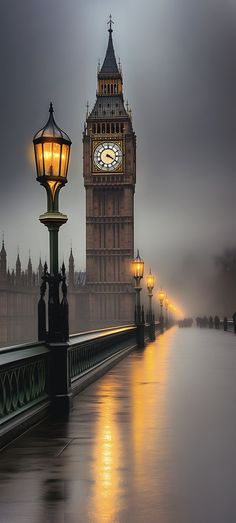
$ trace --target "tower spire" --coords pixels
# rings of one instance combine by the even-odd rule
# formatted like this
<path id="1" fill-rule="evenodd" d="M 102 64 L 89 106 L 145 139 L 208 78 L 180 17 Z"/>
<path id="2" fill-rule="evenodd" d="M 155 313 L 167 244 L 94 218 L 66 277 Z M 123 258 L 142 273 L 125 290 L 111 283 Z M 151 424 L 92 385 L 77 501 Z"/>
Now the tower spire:
<path id="1" fill-rule="evenodd" d="M 6 279 L 7 271 L 7 265 L 6 263 L 7 257 L 4 240 L 4 234 L 3 232 L 2 243 L 2 247 L 0 253 L 0 280 L 4 280 Z"/>
<path id="2" fill-rule="evenodd" d="M 109 26 L 108 33 L 109 31 L 109 36 L 107 49 L 104 61 L 98 75 L 99 78 L 111 78 L 115 76 L 120 78 L 121 76 L 116 60 L 115 55 L 113 44 L 112 33 L 113 32 L 112 25 L 114 23 L 112 19 L 111 14 L 107 23 Z"/>

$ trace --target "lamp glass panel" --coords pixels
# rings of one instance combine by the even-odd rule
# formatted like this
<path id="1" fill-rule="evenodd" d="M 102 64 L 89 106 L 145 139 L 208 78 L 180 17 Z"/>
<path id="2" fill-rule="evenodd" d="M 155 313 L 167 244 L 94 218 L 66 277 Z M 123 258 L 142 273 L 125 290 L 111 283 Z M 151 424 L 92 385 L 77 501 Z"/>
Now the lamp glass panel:
<path id="1" fill-rule="evenodd" d="M 53 175 L 52 153 L 53 149 L 53 143 L 51 142 L 47 142 L 43 144 L 43 154 L 45 170 L 45 175 L 49 176 Z"/>
<path id="2" fill-rule="evenodd" d="M 147 287 L 149 288 L 153 288 L 154 286 L 154 276 L 151 274 L 150 273 L 147 277 Z"/>
<path id="3" fill-rule="evenodd" d="M 60 144 L 53 142 L 47 142 L 43 144 L 43 151 L 45 170 L 45 175 L 50 176 L 57 176 L 59 175 L 60 155 Z"/>
<path id="4" fill-rule="evenodd" d="M 68 162 L 69 146 L 65 144 L 62 145 L 61 160 L 61 165 L 60 176 L 66 178 L 67 174 Z"/>
<path id="5" fill-rule="evenodd" d="M 134 268 L 134 277 L 141 278 L 143 277 L 144 265 L 145 264 L 141 261 L 135 261 Z"/>
<path id="6" fill-rule="evenodd" d="M 36 164 L 38 176 L 43 176 L 44 174 L 43 159 L 42 144 L 40 143 L 36 144 L 35 146 Z"/>

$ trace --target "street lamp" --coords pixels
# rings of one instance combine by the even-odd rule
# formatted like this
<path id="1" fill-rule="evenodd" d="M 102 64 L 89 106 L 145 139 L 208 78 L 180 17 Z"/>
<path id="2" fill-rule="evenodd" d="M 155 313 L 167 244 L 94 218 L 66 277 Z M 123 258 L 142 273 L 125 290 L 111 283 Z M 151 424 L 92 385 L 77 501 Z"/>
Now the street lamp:
<path id="1" fill-rule="evenodd" d="M 148 311 L 149 320 L 148 318 L 149 324 L 149 337 L 150 341 L 154 341 L 155 339 L 155 320 L 154 316 L 152 312 L 152 302 L 153 292 L 155 281 L 155 279 L 151 272 L 151 268 L 146 278 L 147 287 L 149 299 L 149 313 Z"/>
<path id="2" fill-rule="evenodd" d="M 168 317 L 169 301 L 167 294 L 166 293 L 165 302 L 164 300 L 166 312 L 166 327 L 168 327 L 169 320 Z"/>
<path id="3" fill-rule="evenodd" d="M 165 297 L 165 293 L 162 287 L 158 293 L 158 300 L 159 298 L 161 312 L 160 317 L 160 329 L 162 333 L 164 328 L 163 321 L 163 304 Z"/>
<path id="4" fill-rule="evenodd" d="M 66 215 L 59 212 L 59 194 L 60 190 L 67 182 L 67 177 L 70 153 L 71 141 L 68 135 L 58 127 L 54 119 L 52 102 L 50 103 L 49 114 L 49 118 L 45 126 L 35 134 L 33 141 L 37 173 L 37 181 L 46 188 L 47 196 L 47 212 L 41 215 L 39 219 L 48 229 L 49 233 L 50 255 L 50 273 L 47 272 L 47 266 L 45 265 L 42 278 L 43 282 L 41 286 L 41 297 L 39 301 L 39 340 L 46 339 L 50 342 L 62 342 L 67 341 L 69 335 L 68 320 L 67 290 L 64 263 L 59 274 L 58 269 L 58 235 L 59 229 L 68 219 Z M 46 331 L 46 318 L 44 298 L 47 284 L 49 288 L 48 313 L 48 334 Z M 60 283 L 63 297 L 60 303 Z"/>
<path id="5" fill-rule="evenodd" d="M 155 279 L 151 272 L 151 268 L 146 278 L 147 287 L 149 299 L 149 320 L 150 324 L 152 320 L 152 302 L 153 292 L 155 281 Z"/>
<path id="6" fill-rule="evenodd" d="M 139 254 L 139 250 L 137 250 L 137 254 L 136 258 L 132 260 L 132 270 L 133 276 L 135 280 L 136 302 L 136 308 L 135 315 L 136 323 L 140 324 L 142 319 L 141 317 L 141 313 L 140 296 L 141 288 L 140 283 L 144 273 L 144 262 L 141 258 Z"/>

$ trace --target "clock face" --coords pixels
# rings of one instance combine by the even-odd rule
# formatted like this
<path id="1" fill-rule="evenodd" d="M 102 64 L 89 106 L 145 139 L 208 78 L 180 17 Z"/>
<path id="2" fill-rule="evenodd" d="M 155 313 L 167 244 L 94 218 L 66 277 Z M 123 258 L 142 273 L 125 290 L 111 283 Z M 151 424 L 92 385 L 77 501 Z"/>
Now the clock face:
<path id="1" fill-rule="evenodd" d="M 120 165 L 122 161 L 122 151 L 120 147 L 117 143 L 111 142 L 103 142 L 97 146 L 94 152 L 94 162 L 96 167 L 104 171 L 109 172 L 116 170 Z"/>

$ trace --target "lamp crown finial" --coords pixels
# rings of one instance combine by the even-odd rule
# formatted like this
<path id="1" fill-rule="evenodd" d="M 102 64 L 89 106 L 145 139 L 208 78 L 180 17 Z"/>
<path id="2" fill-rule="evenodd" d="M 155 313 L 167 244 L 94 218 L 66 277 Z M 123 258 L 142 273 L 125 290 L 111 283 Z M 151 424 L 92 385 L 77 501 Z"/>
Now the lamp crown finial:
<path id="1" fill-rule="evenodd" d="M 52 102 L 50 102 L 49 112 L 51 115 L 54 111 Z"/>

